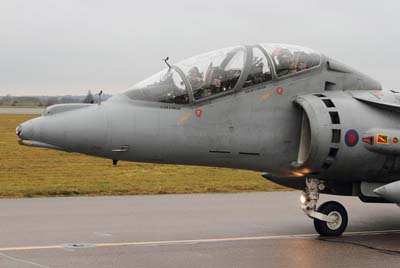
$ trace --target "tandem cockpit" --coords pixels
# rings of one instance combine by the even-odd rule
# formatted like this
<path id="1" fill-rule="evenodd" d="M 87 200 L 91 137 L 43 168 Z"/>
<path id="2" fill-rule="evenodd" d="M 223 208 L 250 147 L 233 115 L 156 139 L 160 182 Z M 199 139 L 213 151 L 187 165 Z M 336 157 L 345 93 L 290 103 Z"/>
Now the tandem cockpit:
<path id="1" fill-rule="evenodd" d="M 321 55 L 313 50 L 298 46 L 277 44 L 264 44 L 251 46 L 238 46 L 217 50 L 187 59 L 164 70 L 137 84 L 123 94 L 134 100 L 175 104 L 189 104 L 232 93 L 247 88 L 263 84 L 301 72 L 316 68 L 321 65 Z"/>

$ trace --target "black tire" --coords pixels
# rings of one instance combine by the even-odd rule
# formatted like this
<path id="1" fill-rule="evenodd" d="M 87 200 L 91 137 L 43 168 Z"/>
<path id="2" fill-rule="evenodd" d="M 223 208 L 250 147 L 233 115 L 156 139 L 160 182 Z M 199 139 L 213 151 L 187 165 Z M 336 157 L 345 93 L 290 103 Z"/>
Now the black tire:
<path id="1" fill-rule="evenodd" d="M 330 201 L 321 205 L 317 210 L 319 212 L 326 215 L 335 215 L 339 217 L 339 223 L 334 224 L 326 222 L 316 219 L 314 219 L 314 226 L 317 232 L 322 236 L 341 236 L 346 229 L 348 224 L 348 215 L 346 209 L 339 203 L 334 201 Z"/>

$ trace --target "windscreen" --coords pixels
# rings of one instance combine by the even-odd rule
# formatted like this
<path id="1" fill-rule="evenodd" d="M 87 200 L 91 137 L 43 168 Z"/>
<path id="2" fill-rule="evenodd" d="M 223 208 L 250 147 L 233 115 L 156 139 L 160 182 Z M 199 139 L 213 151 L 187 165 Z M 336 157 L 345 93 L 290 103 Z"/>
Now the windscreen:
<path id="1" fill-rule="evenodd" d="M 185 84 L 183 80 L 179 74 L 173 68 L 169 68 L 162 71 L 139 83 L 134 86 L 124 94 L 134 100 L 140 100 L 154 102 L 170 103 L 181 104 L 189 104 L 189 98 Z"/>

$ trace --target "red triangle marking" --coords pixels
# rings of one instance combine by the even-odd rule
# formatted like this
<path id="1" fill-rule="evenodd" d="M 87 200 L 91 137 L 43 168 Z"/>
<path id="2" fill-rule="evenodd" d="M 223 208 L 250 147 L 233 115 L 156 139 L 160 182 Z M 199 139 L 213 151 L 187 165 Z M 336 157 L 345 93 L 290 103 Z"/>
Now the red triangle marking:
<path id="1" fill-rule="evenodd" d="M 373 145 L 374 143 L 374 136 L 370 136 L 362 138 L 362 140 L 365 144 L 366 143 L 370 145 Z"/>

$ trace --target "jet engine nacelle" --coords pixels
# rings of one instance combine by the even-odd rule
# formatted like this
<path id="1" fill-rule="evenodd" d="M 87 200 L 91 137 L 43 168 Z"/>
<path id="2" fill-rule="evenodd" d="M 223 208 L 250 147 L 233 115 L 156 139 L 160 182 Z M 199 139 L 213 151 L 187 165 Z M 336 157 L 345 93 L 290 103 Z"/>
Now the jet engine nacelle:
<path id="1" fill-rule="evenodd" d="M 300 135 L 300 143 L 298 157 L 292 164 L 295 171 L 304 174 L 316 174 L 325 173 L 325 177 L 329 177 L 329 173 L 335 173 L 335 177 L 343 172 L 347 179 L 352 176 L 365 179 L 384 179 L 384 172 L 391 173 L 395 170 L 400 170 L 400 162 L 396 156 L 400 154 L 400 129 L 394 129 L 393 126 L 400 126 L 400 120 L 397 112 L 375 107 L 353 98 L 350 92 L 328 92 L 320 94 L 314 94 L 299 96 L 294 101 L 299 107 L 303 114 Z M 354 170 L 354 174 L 350 174 L 351 170 Z"/>

